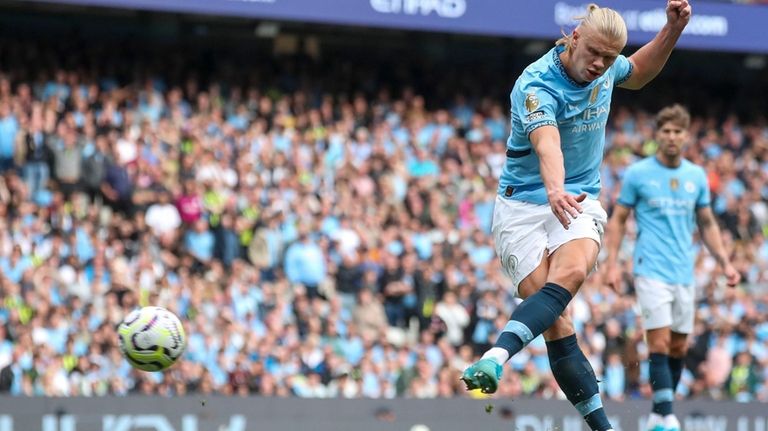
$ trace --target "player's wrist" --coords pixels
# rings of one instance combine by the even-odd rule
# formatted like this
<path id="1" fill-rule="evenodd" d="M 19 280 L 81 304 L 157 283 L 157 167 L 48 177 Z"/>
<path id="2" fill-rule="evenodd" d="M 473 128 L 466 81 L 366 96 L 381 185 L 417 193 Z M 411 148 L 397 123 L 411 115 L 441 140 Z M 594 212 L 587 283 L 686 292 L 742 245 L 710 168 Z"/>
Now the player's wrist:
<path id="1" fill-rule="evenodd" d="M 726 269 L 729 265 L 730 267 L 730 262 L 727 256 L 717 255 L 716 254 L 715 259 L 718 264 L 722 269 Z"/>
<path id="2" fill-rule="evenodd" d="M 551 188 L 547 188 L 547 197 L 549 198 L 553 197 L 557 197 L 561 195 L 565 192 L 563 187 L 553 187 Z"/>
<path id="3" fill-rule="evenodd" d="M 687 23 L 674 23 L 668 21 L 664 26 L 660 32 L 660 33 L 664 34 L 665 33 L 672 37 L 676 39 L 679 38 L 687 25 Z"/>

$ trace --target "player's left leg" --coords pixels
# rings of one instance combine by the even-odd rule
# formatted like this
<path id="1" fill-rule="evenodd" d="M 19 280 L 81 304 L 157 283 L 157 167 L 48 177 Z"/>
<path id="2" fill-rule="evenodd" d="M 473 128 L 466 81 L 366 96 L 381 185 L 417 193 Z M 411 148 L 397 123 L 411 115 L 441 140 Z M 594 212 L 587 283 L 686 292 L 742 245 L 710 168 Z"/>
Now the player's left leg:
<path id="1" fill-rule="evenodd" d="M 502 264 L 502 271 L 512 282 L 512 290 L 517 296 L 519 285 L 527 280 L 546 280 L 548 271 L 547 246 L 548 240 L 545 225 L 547 218 L 554 218 L 549 206 L 532 204 L 524 202 L 512 201 L 497 197 L 494 210 L 492 230 L 496 252 Z M 492 393 L 496 391 L 503 370 L 503 366 L 511 356 L 518 352 L 528 342 L 519 339 L 513 331 L 519 331 L 523 324 L 510 320 L 495 343 L 494 347 L 485 352 L 481 359 L 465 369 L 462 378 L 468 390 L 479 389 L 485 393 Z M 552 322 L 561 314 L 565 305 L 551 317 Z M 540 329 L 537 335 L 547 328 L 551 322 L 545 327 Z M 526 308 L 521 304 L 512 315 L 522 308 Z M 509 343 L 514 343 L 516 347 L 510 347 Z"/>
<path id="2" fill-rule="evenodd" d="M 669 364 L 669 354 L 671 334 L 669 326 L 647 329 L 646 335 L 649 351 L 649 376 L 653 394 L 652 411 L 646 428 L 650 431 L 665 431 L 665 418 L 674 413 L 672 404 L 674 396 L 671 370 Z"/>
<path id="3" fill-rule="evenodd" d="M 607 215 L 598 200 L 587 199 L 582 203 L 583 213 L 573 220 L 568 230 L 564 229 L 558 219 L 549 210 L 545 215 L 543 226 L 546 232 L 546 245 L 549 256 L 546 283 L 535 286 L 536 291 L 523 301 L 514 311 L 508 323 L 494 346 L 502 348 L 512 356 L 518 352 L 537 336 L 553 325 L 561 315 L 595 265 L 602 238 L 603 227 L 607 221 Z"/>
<path id="4" fill-rule="evenodd" d="M 684 368 L 684 362 L 688 347 L 688 336 L 689 335 L 672 331 L 671 336 L 669 358 L 669 365 L 672 376 L 672 385 L 673 390 L 676 390 L 681 378 L 682 372 Z"/>
<path id="5" fill-rule="evenodd" d="M 674 394 L 681 377 L 684 364 L 684 358 L 687 351 L 687 334 L 692 333 L 695 317 L 695 288 L 691 285 L 675 285 L 673 290 L 675 299 L 672 304 L 672 321 L 670 326 L 668 356 L 668 364 L 671 381 L 672 397 L 671 406 L 674 400 Z M 681 427 L 679 421 L 672 411 L 664 417 L 665 431 L 680 431 Z"/>
<path id="6" fill-rule="evenodd" d="M 687 349 L 687 334 L 680 333 L 673 330 L 670 333 L 670 337 L 668 363 L 671 379 L 671 385 L 673 401 L 670 401 L 670 406 L 672 406 L 674 401 L 674 394 L 679 383 L 684 365 L 684 360 Z M 663 417 L 664 431 L 680 431 L 681 427 L 680 422 L 673 412 L 674 408 L 671 408 L 669 413 Z"/>
<path id="7" fill-rule="evenodd" d="M 549 258 L 549 270 L 543 287 L 534 288 L 534 293 L 527 297 L 513 312 L 509 321 L 495 343 L 494 348 L 506 354 L 499 358 L 502 363 L 521 350 L 536 337 L 551 327 L 561 316 L 594 265 L 598 251 L 598 244 L 590 238 L 582 238 L 568 242 L 557 249 Z"/>
<path id="8" fill-rule="evenodd" d="M 603 408 L 596 377 L 591 365 L 579 347 L 572 322 L 566 310 L 543 334 L 547 347 L 550 365 L 553 375 L 566 396 L 584 418 L 591 430 L 602 431 L 611 430 L 612 427 Z M 544 259 L 539 267 L 521 282 L 518 287 L 518 294 L 522 299 L 526 299 L 536 294 L 545 283 L 548 277 L 550 262 L 546 253 Z M 496 368 L 496 363 L 504 363 L 508 357 L 508 353 L 504 348 L 494 347 L 484 355 L 485 361 L 481 360 L 478 365 L 488 364 L 487 374 L 492 374 Z"/>

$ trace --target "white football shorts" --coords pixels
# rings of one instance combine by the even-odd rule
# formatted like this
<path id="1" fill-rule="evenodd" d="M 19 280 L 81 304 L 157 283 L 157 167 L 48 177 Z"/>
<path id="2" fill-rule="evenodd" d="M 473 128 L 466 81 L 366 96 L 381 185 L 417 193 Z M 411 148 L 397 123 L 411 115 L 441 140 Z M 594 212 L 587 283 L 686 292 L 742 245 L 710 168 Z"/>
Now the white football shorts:
<path id="1" fill-rule="evenodd" d="M 644 322 L 645 330 L 669 327 L 674 333 L 689 334 L 693 331 L 695 315 L 695 285 L 671 284 L 658 280 L 637 276 L 634 281 L 636 294 Z"/>
<path id="2" fill-rule="evenodd" d="M 589 238 L 601 245 L 602 238 L 607 220 L 607 214 L 598 200 L 588 198 L 581 202 L 583 213 L 573 220 L 567 231 L 552 212 L 549 205 L 542 205 L 508 199 L 497 195 L 493 214 L 492 229 L 496 252 L 500 259 L 503 272 L 512 280 L 514 292 L 516 295 L 519 284 L 539 266 L 546 250 L 551 254 L 563 244 L 576 239 Z"/>

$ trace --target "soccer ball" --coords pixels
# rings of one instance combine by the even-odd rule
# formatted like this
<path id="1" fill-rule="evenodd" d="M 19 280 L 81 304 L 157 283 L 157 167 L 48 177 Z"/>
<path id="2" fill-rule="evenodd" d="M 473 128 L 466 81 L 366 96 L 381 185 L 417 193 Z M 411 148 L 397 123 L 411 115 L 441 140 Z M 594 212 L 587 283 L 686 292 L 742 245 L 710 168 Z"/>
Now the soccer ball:
<path id="1" fill-rule="evenodd" d="M 175 314 L 161 307 L 148 306 L 131 312 L 118 327 L 119 348 L 126 360 L 134 367 L 144 371 L 162 371 L 173 365 L 182 354 L 186 346 L 186 338 L 183 326 Z"/>

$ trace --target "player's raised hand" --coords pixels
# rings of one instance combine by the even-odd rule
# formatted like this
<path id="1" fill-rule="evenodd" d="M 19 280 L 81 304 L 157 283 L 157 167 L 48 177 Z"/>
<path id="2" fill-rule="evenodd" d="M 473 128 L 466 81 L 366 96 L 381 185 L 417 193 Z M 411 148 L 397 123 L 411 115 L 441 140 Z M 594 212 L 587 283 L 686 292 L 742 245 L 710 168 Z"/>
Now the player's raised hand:
<path id="1" fill-rule="evenodd" d="M 734 287 L 741 281 L 741 276 L 739 272 L 729 263 L 728 263 L 723 267 L 723 271 L 726 278 L 726 282 L 729 287 Z"/>
<path id="2" fill-rule="evenodd" d="M 565 229 L 568 229 L 572 219 L 577 218 L 579 214 L 583 212 L 580 202 L 587 198 L 587 193 L 581 193 L 578 197 L 568 193 L 563 190 L 556 190 L 547 193 L 547 195 L 552 211 Z"/>
<path id="3" fill-rule="evenodd" d="M 691 6 L 687 0 L 668 0 L 666 8 L 667 22 L 675 29 L 682 31 L 689 22 L 692 12 Z"/>

